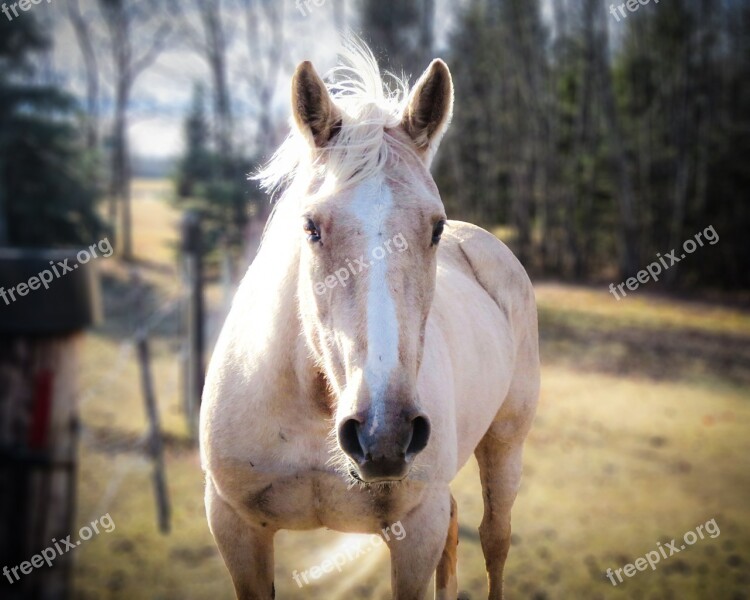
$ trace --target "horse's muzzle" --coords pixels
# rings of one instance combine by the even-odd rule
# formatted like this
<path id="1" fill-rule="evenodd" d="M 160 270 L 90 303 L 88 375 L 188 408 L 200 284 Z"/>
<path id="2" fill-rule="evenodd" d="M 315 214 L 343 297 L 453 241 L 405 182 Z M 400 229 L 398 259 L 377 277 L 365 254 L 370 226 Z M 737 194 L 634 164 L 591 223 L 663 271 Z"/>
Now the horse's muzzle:
<path id="1" fill-rule="evenodd" d="M 427 445 L 430 435 L 430 423 L 426 415 L 418 414 L 400 420 L 400 422 L 391 426 L 371 427 L 365 419 L 353 418 L 345 419 L 338 428 L 338 441 L 341 448 L 352 461 L 356 472 L 352 476 L 366 483 L 397 481 L 406 477 L 414 459 Z"/>

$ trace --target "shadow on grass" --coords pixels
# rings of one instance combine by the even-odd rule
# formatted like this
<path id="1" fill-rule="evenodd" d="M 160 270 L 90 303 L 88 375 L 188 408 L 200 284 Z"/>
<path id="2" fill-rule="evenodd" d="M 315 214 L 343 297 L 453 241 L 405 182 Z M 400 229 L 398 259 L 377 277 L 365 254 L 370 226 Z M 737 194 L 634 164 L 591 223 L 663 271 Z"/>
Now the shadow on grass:
<path id="1" fill-rule="evenodd" d="M 146 280 L 141 274 L 143 266 L 134 266 L 126 276 L 106 272 L 100 276 L 104 303 L 104 319 L 97 329 L 98 333 L 116 340 L 123 340 L 133 337 L 141 327 L 146 327 L 160 337 L 178 338 L 182 331 L 182 318 L 177 295 L 173 298 L 164 298 L 156 285 Z"/>
<path id="2" fill-rule="evenodd" d="M 612 322 L 604 318 L 591 316 L 582 317 L 567 311 L 540 307 L 539 316 L 542 362 L 562 364 L 576 370 L 593 371 L 622 376 L 643 376 L 658 380 L 681 380 L 709 376 L 723 379 L 730 383 L 750 386 L 750 337 L 688 328 L 648 328 L 641 326 L 613 326 Z"/>

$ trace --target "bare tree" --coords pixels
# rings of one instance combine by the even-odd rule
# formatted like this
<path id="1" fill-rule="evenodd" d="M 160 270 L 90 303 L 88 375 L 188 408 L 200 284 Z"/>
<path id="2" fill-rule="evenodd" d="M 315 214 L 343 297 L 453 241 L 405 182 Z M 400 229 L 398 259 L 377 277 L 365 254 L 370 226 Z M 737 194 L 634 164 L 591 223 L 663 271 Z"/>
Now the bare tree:
<path id="1" fill-rule="evenodd" d="M 624 276 L 634 275 L 639 269 L 638 244 L 638 226 L 635 213 L 635 196 L 626 151 L 623 142 L 625 138 L 619 119 L 611 71 L 609 63 L 610 49 L 607 11 L 604 4 L 595 0 L 588 0 L 586 8 L 596 15 L 596 27 L 597 41 L 595 55 L 597 62 L 596 79 L 613 150 L 617 171 L 618 192 L 617 196 L 620 212 L 620 239 L 621 249 L 620 269 Z"/>
<path id="2" fill-rule="evenodd" d="M 170 8 L 176 20 L 180 38 L 190 48 L 205 60 L 210 72 L 213 116 L 214 125 L 213 130 L 214 143 L 223 161 L 227 165 L 232 156 L 234 147 L 233 141 L 234 123 L 228 72 L 228 49 L 230 33 L 225 24 L 227 20 L 225 3 L 220 0 L 189 0 L 191 1 L 168 0 Z"/>
<path id="3" fill-rule="evenodd" d="M 203 33 L 203 48 L 205 57 L 209 65 L 213 82 L 213 90 L 215 121 L 215 129 L 217 146 L 222 157 L 229 158 L 232 153 L 233 145 L 232 141 L 233 125 L 232 109 L 227 74 L 227 38 L 223 20 L 222 5 L 222 0 L 194 0 L 199 12 Z"/>
<path id="4" fill-rule="evenodd" d="M 271 109 L 272 110 L 274 94 L 283 65 L 284 55 L 284 18 L 285 2 L 281 0 L 241 0 L 245 17 L 247 49 L 253 67 L 248 74 L 250 91 L 258 111 L 258 131 L 255 144 L 262 151 L 269 148 L 274 142 L 274 134 Z M 264 25 L 265 35 L 261 36 L 261 25 Z"/>
<path id="5" fill-rule="evenodd" d="M 84 17 L 80 10 L 79 0 L 68 0 L 67 7 L 67 14 L 75 33 L 79 48 L 84 62 L 86 82 L 86 106 L 87 110 L 86 125 L 86 141 L 87 147 L 91 152 L 97 148 L 99 136 L 99 67 L 92 37 L 91 24 L 90 20 Z"/>
<path id="6" fill-rule="evenodd" d="M 434 32 L 435 10 L 435 0 L 422 0 L 422 5 L 420 19 L 420 47 L 423 55 L 422 57 L 425 64 L 431 60 L 434 49 Z"/>
<path id="7" fill-rule="evenodd" d="M 155 61 L 167 45 L 172 29 L 168 19 L 160 4 L 120 0 L 99 0 L 99 8 L 108 33 L 114 80 L 114 118 L 112 139 L 110 220 L 113 224 L 117 222 L 118 205 L 122 211 L 121 244 L 123 259 L 129 260 L 133 259 L 129 147 L 127 135 L 128 121 L 128 109 L 133 86 L 139 75 Z M 138 54 L 138 47 L 145 48 Z"/>
<path id="8" fill-rule="evenodd" d="M 504 0 L 497 3 L 502 22 L 501 31 L 505 39 L 508 64 L 510 68 L 506 84 L 509 92 L 506 111 L 510 118 L 506 126 L 508 138 L 514 149 L 508 156 L 512 197 L 512 220 L 517 231 L 516 251 L 523 264 L 530 264 L 532 253 L 532 232 L 537 191 L 539 179 L 545 179 L 547 163 L 543 158 L 541 143 L 545 125 L 543 84 L 544 76 L 542 49 L 544 45 L 539 10 L 537 4 L 512 0 Z"/>

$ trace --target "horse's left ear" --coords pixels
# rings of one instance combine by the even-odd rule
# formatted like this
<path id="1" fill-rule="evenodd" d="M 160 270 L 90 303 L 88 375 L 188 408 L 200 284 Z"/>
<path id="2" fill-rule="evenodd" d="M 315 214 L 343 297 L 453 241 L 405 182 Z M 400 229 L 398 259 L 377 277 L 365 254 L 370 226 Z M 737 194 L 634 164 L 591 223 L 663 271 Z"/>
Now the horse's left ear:
<path id="1" fill-rule="evenodd" d="M 447 129 L 451 119 L 453 108 L 454 90 L 450 72 L 446 64 L 441 59 L 435 59 L 419 79 L 410 95 L 402 120 L 402 126 L 416 144 L 418 151 L 428 167 L 436 152 L 442 137 Z"/>

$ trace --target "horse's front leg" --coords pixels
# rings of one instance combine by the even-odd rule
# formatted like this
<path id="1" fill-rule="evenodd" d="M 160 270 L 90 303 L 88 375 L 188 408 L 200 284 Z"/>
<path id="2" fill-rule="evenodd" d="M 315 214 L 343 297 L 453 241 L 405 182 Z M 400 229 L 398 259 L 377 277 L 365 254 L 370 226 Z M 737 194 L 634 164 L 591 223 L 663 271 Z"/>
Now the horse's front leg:
<path id="1" fill-rule="evenodd" d="M 429 491 L 421 504 L 400 520 L 405 534 L 401 540 L 391 538 L 388 542 L 391 555 L 392 591 L 394 600 L 424 600 L 425 595 L 444 550 L 451 517 L 451 495 L 447 485 Z"/>
<path id="2" fill-rule="evenodd" d="M 273 532 L 259 526 L 255 527 L 240 517 L 234 509 L 219 496 L 209 476 L 207 483 L 205 498 L 209 527 L 232 578 L 238 600 L 272 600 L 275 595 L 273 576 L 274 569 L 273 552 Z"/>
<path id="3" fill-rule="evenodd" d="M 476 449 L 475 454 L 479 464 L 484 503 L 484 514 L 479 529 L 481 545 L 485 559 L 489 585 L 489 600 L 503 600 L 503 574 L 505 562 L 510 548 L 511 532 L 511 509 L 520 485 L 522 466 L 522 442 L 505 443 L 499 440 L 491 427 Z"/>

